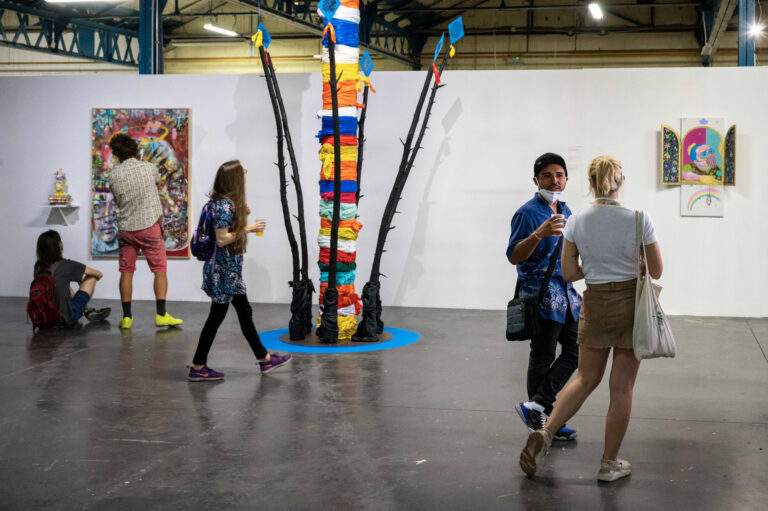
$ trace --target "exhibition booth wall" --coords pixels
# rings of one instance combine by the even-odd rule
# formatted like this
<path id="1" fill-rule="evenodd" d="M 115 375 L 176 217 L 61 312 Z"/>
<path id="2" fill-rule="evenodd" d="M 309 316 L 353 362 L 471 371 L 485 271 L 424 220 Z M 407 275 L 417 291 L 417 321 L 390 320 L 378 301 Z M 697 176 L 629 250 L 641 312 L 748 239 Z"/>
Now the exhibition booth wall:
<path id="1" fill-rule="evenodd" d="M 760 140 L 768 139 L 768 104 L 759 100 L 768 84 L 767 68 L 712 68 L 532 71 L 452 71 L 448 68 L 415 166 L 404 191 L 382 261 L 382 299 L 385 306 L 503 309 L 513 294 L 517 271 L 505 258 L 510 219 L 517 208 L 533 196 L 532 162 L 546 150 L 561 153 L 568 163 L 569 182 L 563 198 L 575 213 L 590 203 L 585 169 L 593 156 L 610 153 L 622 160 L 627 180 L 623 199 L 629 207 L 645 209 L 655 222 L 665 264 L 662 303 L 668 313 L 703 316 L 768 316 L 763 287 L 768 283 L 766 221 L 758 198 L 768 183 L 760 163 Z M 118 299 L 118 259 L 90 257 L 90 226 L 91 108 L 190 108 L 190 229 L 194 229 L 219 163 L 238 157 L 249 171 L 246 182 L 252 217 L 268 219 L 265 237 L 250 237 L 244 272 L 251 302 L 290 302 L 291 257 L 280 206 L 273 114 L 263 76 L 253 75 L 82 76 L 0 77 L 0 108 L 4 116 L 0 132 L 0 200 L 3 277 L 0 281 L 1 296 L 27 296 L 32 273 L 36 237 L 50 227 L 62 233 L 65 257 L 82 261 L 105 272 L 95 297 Z M 425 71 L 417 72 L 373 72 L 376 93 L 369 96 L 359 221 L 364 225 L 358 240 L 358 289 L 368 280 L 381 216 L 394 179 Z M 680 126 L 680 117 L 724 117 L 726 126 L 737 124 L 736 185 L 723 191 L 723 218 L 680 217 L 680 187 L 659 185 L 660 125 Z M 278 75 L 302 175 L 312 278 L 317 285 L 318 180 L 320 171 L 317 111 L 321 109 L 321 77 L 319 73 Z M 208 301 L 200 289 L 202 264 L 193 258 L 169 260 L 169 300 Z M 69 192 L 79 207 L 70 226 L 50 224 L 47 196 L 53 192 L 53 173 L 61 167 L 67 175 Z M 152 275 L 140 260 L 134 283 L 134 300 L 152 299 Z M 295 196 L 292 184 L 287 191 L 295 213 Z"/>

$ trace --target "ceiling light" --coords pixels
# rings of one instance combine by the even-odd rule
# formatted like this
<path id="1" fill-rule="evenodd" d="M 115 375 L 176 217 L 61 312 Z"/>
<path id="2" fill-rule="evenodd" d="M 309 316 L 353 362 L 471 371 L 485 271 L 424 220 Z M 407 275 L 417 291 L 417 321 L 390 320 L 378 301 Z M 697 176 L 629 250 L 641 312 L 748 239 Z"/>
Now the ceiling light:
<path id="1" fill-rule="evenodd" d="M 213 25 L 207 22 L 203 27 L 204 29 L 215 32 L 225 35 L 229 36 L 234 37 L 238 35 L 236 32 Z"/>
<path id="2" fill-rule="evenodd" d="M 749 27 L 749 35 L 755 37 L 761 34 L 764 28 L 762 25 L 755 23 Z"/>
<path id="3" fill-rule="evenodd" d="M 595 2 L 591 3 L 590 3 L 588 7 L 591 14 L 594 19 L 601 19 L 603 18 L 603 14 L 601 9 L 599 5 Z"/>

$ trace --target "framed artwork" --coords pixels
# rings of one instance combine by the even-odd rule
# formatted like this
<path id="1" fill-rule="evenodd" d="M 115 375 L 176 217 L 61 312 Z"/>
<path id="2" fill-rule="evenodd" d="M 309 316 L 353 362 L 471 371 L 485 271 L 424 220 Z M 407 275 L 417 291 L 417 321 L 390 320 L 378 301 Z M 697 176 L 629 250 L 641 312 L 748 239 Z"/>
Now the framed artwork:
<path id="1" fill-rule="evenodd" d="M 735 186 L 736 132 L 735 124 L 725 131 L 725 120 L 721 117 L 696 117 L 692 118 L 681 118 L 681 135 L 673 128 L 667 125 L 661 125 L 660 152 L 661 156 L 660 169 L 661 185 L 674 185 L 680 187 L 680 215 L 688 217 L 723 217 L 724 186 Z"/>
<path id="2" fill-rule="evenodd" d="M 724 119 L 720 117 L 705 117 L 701 118 L 681 118 L 681 137 L 671 126 L 661 125 L 661 166 L 661 184 L 666 185 L 683 185 L 730 186 L 735 185 L 736 125 L 731 126 L 726 133 Z"/>
<path id="3" fill-rule="evenodd" d="M 682 184 L 681 187 L 681 205 L 680 216 L 687 216 L 714 217 L 723 217 L 723 205 L 722 201 L 723 193 L 723 186 L 697 185 Z"/>
<path id="4" fill-rule="evenodd" d="M 190 109 L 120 109 L 98 108 L 92 110 L 92 173 L 90 198 L 91 220 L 90 252 L 92 256 L 118 256 L 116 207 L 109 186 L 109 172 L 119 162 L 112 155 L 108 144 L 111 137 L 118 133 L 126 134 L 138 142 L 140 159 L 157 165 L 160 175 L 159 192 L 163 213 L 161 223 L 168 257 L 185 258 L 190 257 L 189 238 L 189 188 L 190 178 L 189 155 L 189 131 Z"/>

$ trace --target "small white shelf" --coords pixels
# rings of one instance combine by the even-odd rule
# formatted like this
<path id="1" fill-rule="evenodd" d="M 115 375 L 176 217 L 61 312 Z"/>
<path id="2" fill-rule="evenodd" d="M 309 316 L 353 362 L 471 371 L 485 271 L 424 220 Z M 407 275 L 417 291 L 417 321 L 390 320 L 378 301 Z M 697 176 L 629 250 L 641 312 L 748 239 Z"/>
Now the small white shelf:
<path id="1" fill-rule="evenodd" d="M 72 224 L 76 218 L 72 216 L 77 214 L 77 210 L 80 206 L 79 204 L 74 202 L 69 204 L 46 204 L 40 207 L 51 209 L 50 210 L 47 223 L 52 223 L 49 221 L 53 218 L 58 218 L 61 222 L 55 222 L 68 226 Z"/>

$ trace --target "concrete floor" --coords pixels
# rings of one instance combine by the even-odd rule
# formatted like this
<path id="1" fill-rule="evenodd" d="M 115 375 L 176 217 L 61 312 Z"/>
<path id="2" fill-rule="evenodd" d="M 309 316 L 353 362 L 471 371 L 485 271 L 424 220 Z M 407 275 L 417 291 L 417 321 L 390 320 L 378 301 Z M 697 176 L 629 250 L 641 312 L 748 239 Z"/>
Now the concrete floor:
<path id="1" fill-rule="evenodd" d="M 555 446 L 536 479 L 525 479 L 516 461 L 527 434 L 512 408 L 524 397 L 527 345 L 503 340 L 503 312 L 385 308 L 386 324 L 420 332 L 418 343 L 393 350 L 340 355 L 296 355 L 292 366 L 261 378 L 231 311 L 212 350 L 210 365 L 228 374 L 220 383 L 187 383 L 186 373 L 208 306 L 202 303 L 170 303 L 169 312 L 185 319 L 184 329 L 158 330 L 152 326 L 153 302 L 134 303 L 134 331 L 125 334 L 117 329 L 119 303 L 109 302 L 116 312 L 107 324 L 86 326 L 78 331 L 33 333 L 25 322 L 24 299 L 0 298 L 0 509 L 281 509 L 484 510 L 488 509 L 597 510 L 764 510 L 768 502 L 768 319 L 671 318 L 678 345 L 678 358 L 643 362 L 637 382 L 632 420 L 621 455 L 633 463 L 632 477 L 606 486 L 595 480 L 601 453 L 607 386 L 605 381 L 570 424 L 579 430 L 579 441 Z M 260 331 L 286 327 L 288 306 L 258 305 L 253 308 Z"/>

